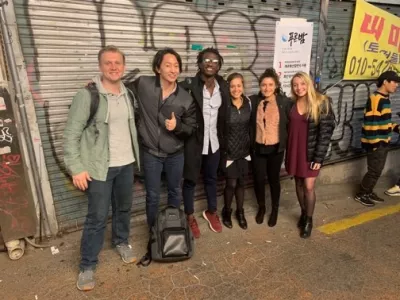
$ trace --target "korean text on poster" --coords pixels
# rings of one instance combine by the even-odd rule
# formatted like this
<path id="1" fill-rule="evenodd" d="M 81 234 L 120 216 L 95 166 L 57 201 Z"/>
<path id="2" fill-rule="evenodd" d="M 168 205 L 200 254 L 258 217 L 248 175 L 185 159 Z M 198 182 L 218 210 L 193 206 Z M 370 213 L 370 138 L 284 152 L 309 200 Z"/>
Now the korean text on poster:
<path id="1" fill-rule="evenodd" d="M 351 36 L 344 75 L 344 79 L 349 80 L 362 80 L 375 79 L 383 72 L 389 70 L 400 71 L 400 60 L 399 56 L 400 48 L 400 18 L 362 0 L 357 0 Z"/>
<path id="2" fill-rule="evenodd" d="M 277 21 L 276 24 L 275 47 L 274 58 L 274 67 L 280 77 L 283 91 L 289 96 L 290 94 L 290 83 L 291 79 L 295 73 L 301 71 L 309 73 L 310 67 L 311 50 L 313 35 L 313 22 L 307 22 L 301 19 L 290 19 L 290 21 Z"/>

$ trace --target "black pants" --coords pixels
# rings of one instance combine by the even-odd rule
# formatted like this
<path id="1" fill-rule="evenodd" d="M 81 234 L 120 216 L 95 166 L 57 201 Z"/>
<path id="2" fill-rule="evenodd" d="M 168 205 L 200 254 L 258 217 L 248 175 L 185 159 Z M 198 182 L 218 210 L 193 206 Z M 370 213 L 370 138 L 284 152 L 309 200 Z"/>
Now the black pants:
<path id="1" fill-rule="evenodd" d="M 273 153 L 264 155 L 256 154 L 252 155 L 252 161 L 253 179 L 255 192 L 257 200 L 259 207 L 265 207 L 265 176 L 268 175 L 268 182 L 270 186 L 271 197 L 272 207 L 278 208 L 280 199 L 281 188 L 280 181 L 280 173 L 282 162 L 283 162 L 284 152 L 273 152 Z"/>
<path id="2" fill-rule="evenodd" d="M 213 213 L 217 211 L 217 174 L 220 158 L 220 150 L 218 150 L 213 154 L 210 147 L 209 155 L 202 155 L 202 165 L 204 188 L 206 195 L 207 199 L 208 211 Z M 186 214 L 189 215 L 194 213 L 194 197 L 196 184 L 197 183 L 187 179 L 184 179 L 182 191 L 183 191 L 183 195 L 184 209 Z"/>
<path id="3" fill-rule="evenodd" d="M 360 192 L 365 193 L 372 193 L 373 190 L 380 176 L 385 165 L 388 152 L 388 147 L 380 147 L 374 151 L 369 151 L 367 154 L 367 160 L 368 170 L 363 179 L 361 183 L 361 187 Z"/>

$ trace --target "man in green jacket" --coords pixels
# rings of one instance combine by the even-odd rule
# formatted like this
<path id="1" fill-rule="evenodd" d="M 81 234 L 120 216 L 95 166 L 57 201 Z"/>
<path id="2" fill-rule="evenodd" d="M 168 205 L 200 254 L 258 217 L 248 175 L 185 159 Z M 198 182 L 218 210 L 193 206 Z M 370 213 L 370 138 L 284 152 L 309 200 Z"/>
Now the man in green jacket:
<path id="1" fill-rule="evenodd" d="M 98 55 L 99 69 L 101 74 L 93 79 L 99 93 L 99 104 L 93 119 L 88 123 L 90 114 L 92 97 L 88 89 L 80 89 L 73 99 L 64 133 L 64 160 L 67 168 L 72 177 L 74 186 L 88 194 L 88 211 L 85 222 L 81 242 L 81 254 L 80 271 L 77 282 L 77 289 L 82 290 L 90 290 L 94 288 L 94 271 L 98 261 L 98 255 L 103 245 L 110 203 L 112 204 L 112 244 L 125 263 L 132 263 L 137 260 L 128 241 L 129 235 L 133 188 L 134 162 L 140 166 L 139 157 L 139 149 L 134 117 L 134 109 L 129 98 L 128 92 L 121 80 L 125 70 L 125 56 L 116 46 L 108 46 L 99 51 Z"/>

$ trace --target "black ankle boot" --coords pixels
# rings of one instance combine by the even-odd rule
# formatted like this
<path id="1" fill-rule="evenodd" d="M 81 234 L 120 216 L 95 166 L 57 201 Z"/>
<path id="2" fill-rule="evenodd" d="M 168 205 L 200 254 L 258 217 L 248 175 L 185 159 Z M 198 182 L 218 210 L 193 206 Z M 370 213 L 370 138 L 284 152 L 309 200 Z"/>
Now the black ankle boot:
<path id="1" fill-rule="evenodd" d="M 304 227 L 301 232 L 300 237 L 302 238 L 306 238 L 310 237 L 312 231 L 313 225 L 312 217 L 306 217 L 306 221 Z"/>
<path id="2" fill-rule="evenodd" d="M 264 217 L 266 210 L 265 206 L 260 206 L 258 212 L 256 216 L 256 223 L 258 224 L 262 224 L 264 220 Z"/>
<path id="3" fill-rule="evenodd" d="M 275 226 L 277 222 L 278 214 L 279 207 L 272 207 L 271 213 L 269 217 L 268 224 L 269 227 L 273 227 Z"/>
<path id="4" fill-rule="evenodd" d="M 222 216 L 222 221 L 224 225 L 228 228 L 232 228 L 232 218 L 231 220 L 232 209 L 227 209 L 224 207 L 221 214 Z"/>
<path id="5" fill-rule="evenodd" d="M 297 224 L 297 227 L 301 229 L 302 228 L 305 226 L 307 216 L 305 211 L 302 210 L 301 213 L 301 215 Z"/>
<path id="6" fill-rule="evenodd" d="M 238 221 L 239 225 L 242 229 L 247 229 L 247 222 L 244 215 L 244 211 L 242 208 L 241 210 L 237 210 L 236 213 L 236 217 Z"/>

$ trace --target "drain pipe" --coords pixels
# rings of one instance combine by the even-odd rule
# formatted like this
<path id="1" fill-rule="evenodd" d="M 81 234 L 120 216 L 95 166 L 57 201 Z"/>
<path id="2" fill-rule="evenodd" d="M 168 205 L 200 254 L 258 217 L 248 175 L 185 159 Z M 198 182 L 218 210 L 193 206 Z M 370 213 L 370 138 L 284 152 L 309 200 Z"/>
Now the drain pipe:
<path id="1" fill-rule="evenodd" d="M 27 147 L 27 151 L 30 163 L 30 168 L 32 172 L 34 184 L 38 200 L 41 215 L 40 220 L 44 224 L 45 233 L 51 233 L 44 200 L 43 191 L 41 186 L 39 170 L 36 157 L 31 133 L 30 131 L 26 109 L 23 97 L 23 93 L 21 83 L 19 79 L 15 57 L 11 42 L 10 35 L 5 13 L 4 6 L 8 5 L 8 1 L 0 0 L 0 19 L 6 53 L 11 75 L 15 90 L 16 100 L 19 109 L 21 124 Z M 40 234 L 40 240 L 42 240 L 42 236 Z"/>

